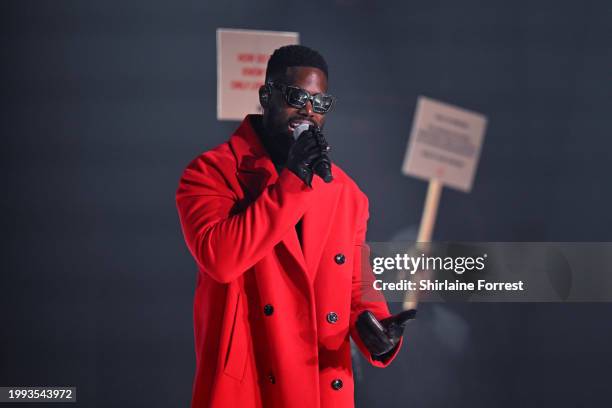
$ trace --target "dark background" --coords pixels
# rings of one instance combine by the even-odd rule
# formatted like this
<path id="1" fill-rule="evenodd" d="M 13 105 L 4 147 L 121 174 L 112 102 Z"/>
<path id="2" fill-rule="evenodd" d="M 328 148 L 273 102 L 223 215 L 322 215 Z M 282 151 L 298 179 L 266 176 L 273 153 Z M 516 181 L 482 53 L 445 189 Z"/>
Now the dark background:
<path id="1" fill-rule="evenodd" d="M 134 406 L 176 407 L 189 405 L 194 364 L 191 311 L 196 268 L 183 242 L 173 198 L 181 171 L 194 156 L 226 140 L 238 123 L 217 121 L 215 31 L 218 27 L 299 31 L 302 43 L 320 50 L 330 65 L 330 91 L 341 98 L 325 133 L 334 148 L 333 159 L 348 171 L 370 197 L 371 211 L 368 239 L 382 241 L 409 234 L 418 225 L 427 183 L 400 174 L 417 95 L 425 95 L 486 114 L 490 122 L 473 191 L 468 194 L 444 189 L 434 239 L 494 241 L 612 241 L 612 192 L 609 181 L 612 141 L 612 10 L 610 1 L 426 1 L 380 2 L 360 0 L 299 1 L 5 1 L 1 2 L 0 51 L 2 56 L 1 165 L 2 180 L 2 265 L 0 279 L 0 385 L 75 385 L 82 407 Z M 358 358 L 356 399 L 358 407 L 540 407 L 611 406 L 612 304 L 425 304 L 410 329 L 404 351 L 387 370 L 371 369 Z"/>

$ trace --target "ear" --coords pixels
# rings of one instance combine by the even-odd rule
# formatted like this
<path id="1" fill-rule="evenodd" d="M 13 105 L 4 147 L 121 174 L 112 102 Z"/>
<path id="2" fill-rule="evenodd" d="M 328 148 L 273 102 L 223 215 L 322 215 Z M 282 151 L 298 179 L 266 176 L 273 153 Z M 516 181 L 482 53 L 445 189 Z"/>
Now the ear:
<path id="1" fill-rule="evenodd" d="M 267 85 L 262 85 L 259 89 L 259 101 L 262 108 L 267 108 L 268 105 L 270 100 L 271 94 L 271 88 L 269 84 L 265 84 Z"/>

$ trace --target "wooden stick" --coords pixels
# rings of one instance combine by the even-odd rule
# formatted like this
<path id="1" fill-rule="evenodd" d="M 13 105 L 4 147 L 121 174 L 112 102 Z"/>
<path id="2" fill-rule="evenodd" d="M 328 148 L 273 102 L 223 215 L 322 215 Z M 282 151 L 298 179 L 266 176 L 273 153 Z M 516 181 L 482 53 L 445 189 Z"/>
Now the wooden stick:
<path id="1" fill-rule="evenodd" d="M 441 194 L 443 185 L 438 179 L 431 179 L 429 184 L 424 206 L 416 244 L 417 248 L 424 247 L 423 244 L 430 243 L 432 238 Z M 404 310 L 416 309 L 418 302 L 418 291 L 408 291 L 406 294 L 403 305 Z"/>

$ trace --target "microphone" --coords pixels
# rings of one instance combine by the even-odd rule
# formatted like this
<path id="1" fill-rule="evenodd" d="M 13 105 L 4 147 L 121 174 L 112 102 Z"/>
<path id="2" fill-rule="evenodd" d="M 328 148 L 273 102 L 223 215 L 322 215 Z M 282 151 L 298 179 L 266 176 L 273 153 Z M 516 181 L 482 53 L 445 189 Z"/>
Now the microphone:
<path id="1" fill-rule="evenodd" d="M 301 134 L 305 131 L 309 129 L 310 125 L 305 123 L 302 123 L 302 124 L 296 127 L 293 132 L 293 136 L 294 140 L 297 140 Z"/>
<path id="2" fill-rule="evenodd" d="M 326 183 L 330 183 L 333 179 L 331 171 L 331 162 L 325 151 L 312 165 L 312 168 L 315 174 L 319 175 Z M 329 146 L 326 144 L 320 129 L 316 126 L 303 123 L 295 128 L 293 132 L 293 137 L 296 141 L 304 131 L 311 131 L 317 139 L 317 142 L 321 147 L 324 143 L 329 151 Z"/>

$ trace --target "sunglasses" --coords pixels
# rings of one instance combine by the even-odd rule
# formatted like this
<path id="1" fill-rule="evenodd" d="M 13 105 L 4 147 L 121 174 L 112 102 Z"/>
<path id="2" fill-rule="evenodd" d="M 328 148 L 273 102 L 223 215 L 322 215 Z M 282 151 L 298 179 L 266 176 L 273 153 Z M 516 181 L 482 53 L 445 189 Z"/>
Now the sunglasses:
<path id="1" fill-rule="evenodd" d="M 283 84 L 279 84 L 272 82 L 268 82 L 271 86 L 280 90 L 283 94 L 288 105 L 300 109 L 304 107 L 309 100 L 313 107 L 313 112 L 320 114 L 324 114 L 330 111 L 331 108 L 335 101 L 335 97 L 329 94 L 320 93 L 313 95 L 301 88 L 295 86 L 291 86 Z"/>

